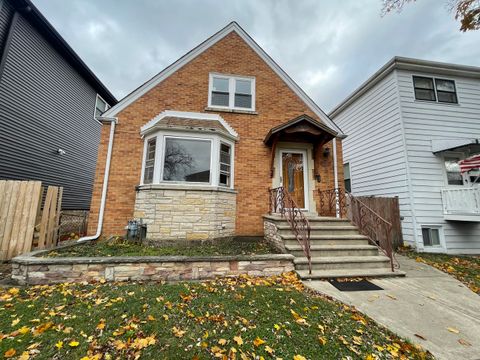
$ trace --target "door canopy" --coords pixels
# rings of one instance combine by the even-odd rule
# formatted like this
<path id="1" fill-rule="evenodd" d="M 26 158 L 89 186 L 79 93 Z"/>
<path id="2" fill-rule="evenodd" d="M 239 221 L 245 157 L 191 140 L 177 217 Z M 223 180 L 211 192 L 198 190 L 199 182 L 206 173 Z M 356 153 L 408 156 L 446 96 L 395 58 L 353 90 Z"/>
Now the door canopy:
<path id="1" fill-rule="evenodd" d="M 315 167 L 314 172 L 317 177 L 319 175 L 318 168 L 318 160 L 320 157 L 320 151 L 323 145 L 324 145 L 336 137 L 338 133 L 320 122 L 305 114 L 270 129 L 263 142 L 267 145 L 271 147 L 271 163 L 270 165 L 271 177 L 273 177 L 274 171 L 274 159 L 276 151 L 276 146 L 279 141 L 291 142 L 312 143 L 314 146 L 314 150 L 313 154 Z"/>

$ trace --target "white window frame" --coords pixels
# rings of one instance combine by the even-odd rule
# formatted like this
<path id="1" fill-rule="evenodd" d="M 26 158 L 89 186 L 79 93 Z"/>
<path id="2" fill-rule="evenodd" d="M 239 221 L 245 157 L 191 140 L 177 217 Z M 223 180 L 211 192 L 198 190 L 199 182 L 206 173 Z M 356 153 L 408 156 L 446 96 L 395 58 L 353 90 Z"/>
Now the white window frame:
<path id="1" fill-rule="evenodd" d="M 459 105 L 460 103 L 457 86 L 456 85 L 456 80 L 448 77 L 438 77 L 429 75 L 417 74 L 412 74 L 412 81 L 414 101 L 432 103 L 447 105 Z M 435 100 L 417 99 L 415 93 L 415 84 L 414 77 L 425 78 L 430 78 L 433 82 L 433 89 L 435 97 Z M 452 81 L 454 85 L 455 90 L 456 102 L 451 102 L 439 101 L 438 98 L 437 87 L 436 80 L 443 80 Z"/>
<path id="2" fill-rule="evenodd" d="M 231 144 L 223 140 L 220 140 L 218 151 L 219 151 L 219 155 L 218 164 L 219 168 L 218 175 L 218 180 L 219 186 L 227 188 L 231 187 L 232 183 L 232 178 L 233 172 L 232 174 L 233 164 L 234 160 L 232 156 L 233 154 L 233 148 Z M 221 145 L 227 145 L 230 149 L 229 156 L 230 154 L 230 162 L 229 167 L 230 165 L 229 178 L 229 183 L 228 185 L 222 184 L 220 182 L 221 168 Z"/>
<path id="3" fill-rule="evenodd" d="M 234 189 L 234 169 L 235 143 L 217 134 L 195 134 L 179 131 L 169 131 L 161 130 L 144 137 L 144 144 L 142 160 L 142 165 L 140 185 L 149 185 L 168 184 L 187 188 L 204 187 L 208 186 L 213 188 L 220 187 L 224 189 Z M 167 138 L 171 138 L 193 140 L 210 141 L 211 144 L 210 149 L 211 153 L 210 160 L 210 182 L 191 182 L 163 180 L 163 172 L 165 148 Z M 224 143 L 230 146 L 231 150 L 231 165 L 230 186 L 219 185 L 220 163 L 220 143 Z M 146 184 L 144 182 L 145 164 L 148 141 L 156 136 L 156 147 L 153 179 L 152 183 Z"/>
<path id="4" fill-rule="evenodd" d="M 105 113 L 110 107 L 110 106 L 106 100 L 98 94 L 97 93 L 94 106 L 93 115 L 94 119 L 97 119 L 96 111 L 97 107 L 98 99 L 100 99 L 106 104 Z"/>
<path id="5" fill-rule="evenodd" d="M 255 77 L 246 76 L 230 75 L 215 73 L 209 73 L 209 82 L 208 105 L 209 108 L 215 108 L 228 110 L 247 111 L 255 111 L 256 105 L 255 100 L 256 88 L 256 84 Z M 213 78 L 218 78 L 227 79 L 229 82 L 229 106 L 221 106 L 212 104 Z M 235 102 L 235 88 L 236 80 L 249 80 L 251 83 L 251 88 L 252 104 L 251 108 L 237 107 L 234 106 Z"/>
<path id="6" fill-rule="evenodd" d="M 442 160 L 442 166 L 443 170 L 444 180 L 445 187 L 450 188 L 454 188 L 467 187 L 471 185 L 469 180 L 465 176 L 465 174 L 462 174 L 463 185 L 448 184 L 448 180 L 447 171 L 445 164 L 445 158 L 458 158 L 461 160 L 467 158 L 467 154 L 463 152 L 459 151 L 449 151 L 443 153 L 441 158 Z"/>
<path id="7" fill-rule="evenodd" d="M 425 250 L 429 250 L 431 252 L 439 251 L 440 252 L 445 250 L 445 242 L 443 228 L 441 225 L 435 224 L 422 224 L 420 227 L 421 238 L 421 242 L 422 246 Z M 423 233 L 423 229 L 426 229 L 424 228 L 434 229 L 438 230 L 439 238 L 439 245 L 433 245 L 429 246 L 424 244 Z"/>

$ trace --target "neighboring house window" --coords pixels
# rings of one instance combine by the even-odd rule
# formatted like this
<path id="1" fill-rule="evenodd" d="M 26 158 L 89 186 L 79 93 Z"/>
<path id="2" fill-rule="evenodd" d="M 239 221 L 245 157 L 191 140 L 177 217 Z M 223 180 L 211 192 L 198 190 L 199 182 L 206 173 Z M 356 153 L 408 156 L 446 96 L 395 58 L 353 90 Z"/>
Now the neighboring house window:
<path id="1" fill-rule="evenodd" d="M 225 186 L 230 187 L 231 169 L 231 146 L 222 142 L 220 145 L 220 161 L 219 184 L 221 186 Z"/>
<path id="2" fill-rule="evenodd" d="M 194 139 L 166 137 L 165 144 L 163 162 L 163 181 L 210 183 L 211 145 L 211 141 Z"/>
<path id="3" fill-rule="evenodd" d="M 350 169 L 350 165 L 349 163 L 345 163 L 343 166 L 344 174 L 344 185 L 345 189 L 347 192 L 351 192 L 351 184 Z"/>
<path id="4" fill-rule="evenodd" d="M 463 179 L 462 175 L 460 171 L 460 167 L 458 163 L 460 159 L 456 157 L 446 157 L 444 158 L 445 170 L 446 168 L 447 181 L 448 185 L 463 185 Z"/>
<path id="5" fill-rule="evenodd" d="M 413 78 L 415 94 L 415 98 L 418 100 L 423 100 L 436 101 L 436 99 L 433 79 L 424 77 L 414 76 Z"/>
<path id="6" fill-rule="evenodd" d="M 98 94 L 96 98 L 95 111 L 95 117 L 99 117 L 100 116 L 107 110 L 108 110 L 109 106 Z"/>
<path id="7" fill-rule="evenodd" d="M 144 178 L 144 182 L 145 184 L 149 184 L 153 182 L 154 168 L 155 157 L 156 147 L 156 137 L 155 137 L 148 140 L 147 144 L 145 160 Z"/>
<path id="8" fill-rule="evenodd" d="M 435 82 L 438 100 L 440 102 L 453 103 L 457 103 L 457 98 L 455 85 L 454 81 L 450 80 L 440 79 L 435 79 Z"/>
<path id="9" fill-rule="evenodd" d="M 440 228 L 428 227 L 422 227 L 422 234 L 423 242 L 424 246 L 428 247 L 431 246 L 440 246 Z"/>
<path id="10" fill-rule="evenodd" d="M 246 77 L 230 76 L 210 74 L 210 82 L 209 87 L 210 91 L 209 96 L 209 107 L 213 107 L 237 110 L 255 110 L 255 79 Z"/>
<path id="11" fill-rule="evenodd" d="M 455 82 L 452 80 L 434 78 L 418 76 L 413 76 L 414 89 L 415 95 L 415 99 L 418 100 L 437 101 L 443 103 L 458 103 L 456 91 Z"/>

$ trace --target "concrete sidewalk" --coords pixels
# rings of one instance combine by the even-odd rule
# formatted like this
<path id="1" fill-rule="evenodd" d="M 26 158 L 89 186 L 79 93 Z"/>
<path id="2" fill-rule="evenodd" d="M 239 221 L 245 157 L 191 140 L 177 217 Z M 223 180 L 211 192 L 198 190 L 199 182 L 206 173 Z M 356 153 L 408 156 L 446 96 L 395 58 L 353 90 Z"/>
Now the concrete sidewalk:
<path id="1" fill-rule="evenodd" d="M 375 279 L 371 281 L 385 290 L 378 291 L 341 292 L 326 281 L 305 281 L 306 285 L 316 290 L 353 306 L 399 335 L 409 339 L 427 349 L 438 359 L 453 360 L 480 360 L 480 297 L 451 276 L 427 265 L 402 256 L 397 256 L 402 270 L 407 272 L 406 278 Z M 422 336 L 424 340 L 414 334 Z"/>

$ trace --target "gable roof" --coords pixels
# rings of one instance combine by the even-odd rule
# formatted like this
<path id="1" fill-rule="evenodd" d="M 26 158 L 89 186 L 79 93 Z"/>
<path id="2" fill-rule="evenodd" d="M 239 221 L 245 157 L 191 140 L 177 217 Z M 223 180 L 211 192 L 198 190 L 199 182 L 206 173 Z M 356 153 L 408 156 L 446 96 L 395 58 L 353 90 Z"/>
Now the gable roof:
<path id="1" fill-rule="evenodd" d="M 124 109 L 164 80 L 219 41 L 232 32 L 238 34 L 270 67 L 288 86 L 310 109 L 314 113 L 329 127 L 343 136 L 343 134 L 341 130 L 320 108 L 286 73 L 239 25 L 234 21 L 229 24 L 173 63 L 149 80 L 126 96 L 115 106 L 109 109 L 103 116 L 109 117 L 117 115 L 120 111 Z"/>
<path id="2" fill-rule="evenodd" d="M 272 128 L 267 134 L 264 140 L 264 144 L 269 144 L 271 140 L 274 135 L 301 122 L 307 122 L 317 128 L 321 131 L 328 134 L 333 138 L 339 134 L 333 130 L 321 123 L 307 115 L 304 114 L 277 126 Z"/>
<path id="3" fill-rule="evenodd" d="M 117 100 L 114 96 L 88 67 L 57 31 L 34 5 L 30 0 L 10 0 L 10 2 L 16 11 L 18 11 L 48 42 L 94 89 L 111 107 L 117 104 Z"/>
<path id="4" fill-rule="evenodd" d="M 451 76 L 459 76 L 480 79 L 480 67 L 438 62 L 395 56 L 363 83 L 332 110 L 330 111 L 329 116 L 333 118 L 343 111 L 347 107 L 355 101 L 383 79 L 391 72 L 395 69 Z"/>

